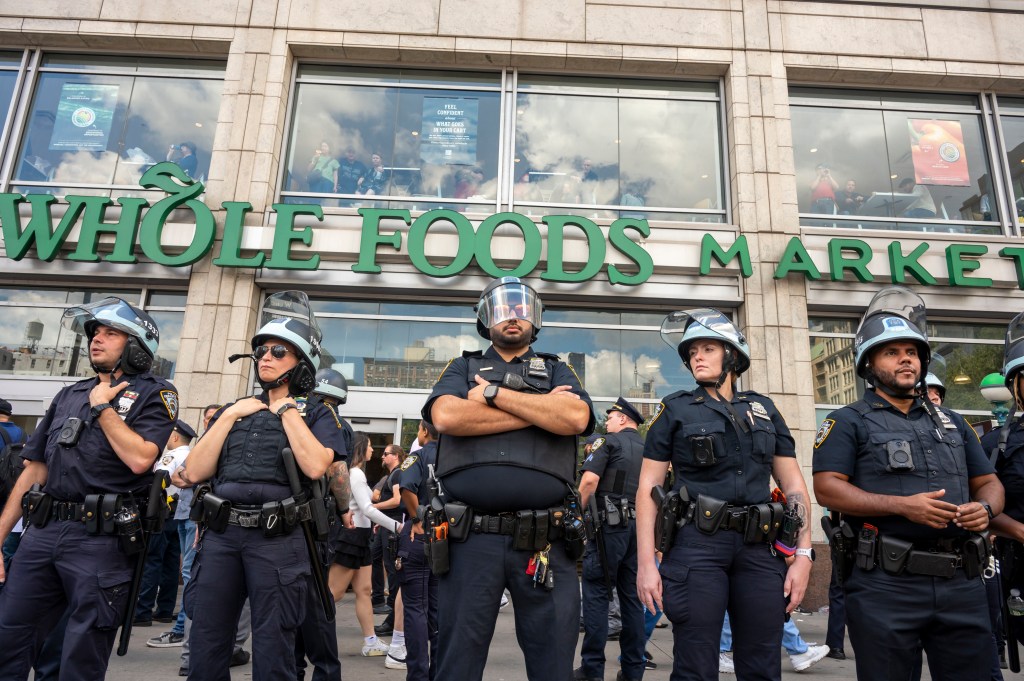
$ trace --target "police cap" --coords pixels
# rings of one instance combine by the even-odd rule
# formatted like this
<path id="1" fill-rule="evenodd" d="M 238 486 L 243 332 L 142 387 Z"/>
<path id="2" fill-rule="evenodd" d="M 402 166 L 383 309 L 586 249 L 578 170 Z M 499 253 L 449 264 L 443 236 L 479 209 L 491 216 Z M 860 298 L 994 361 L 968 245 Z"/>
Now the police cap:
<path id="1" fill-rule="evenodd" d="M 181 433 L 189 442 L 197 437 L 197 433 L 195 431 L 189 424 L 179 418 L 175 424 L 174 430 Z"/>
<path id="2" fill-rule="evenodd" d="M 619 411 L 639 425 L 643 423 L 644 419 L 640 412 L 624 398 L 620 396 L 612 406 L 606 411 L 607 415 L 614 411 Z"/>

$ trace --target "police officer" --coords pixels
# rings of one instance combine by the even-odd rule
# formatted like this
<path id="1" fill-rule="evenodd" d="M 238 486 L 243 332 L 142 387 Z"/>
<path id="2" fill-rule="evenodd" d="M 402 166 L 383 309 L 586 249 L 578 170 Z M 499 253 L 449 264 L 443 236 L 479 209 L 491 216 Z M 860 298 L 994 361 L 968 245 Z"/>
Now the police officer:
<path id="1" fill-rule="evenodd" d="M 351 452 L 354 438 L 354 433 L 349 423 L 340 414 L 340 406 L 347 404 L 348 387 L 347 381 L 342 373 L 330 368 L 321 368 L 315 375 L 316 386 L 313 390 L 313 398 L 317 399 L 331 407 L 333 411 L 338 418 L 341 425 L 346 452 Z"/>
<path id="2" fill-rule="evenodd" d="M 416 436 L 421 448 L 414 454 L 408 455 L 402 465 L 400 484 L 402 500 L 410 518 L 417 518 L 416 522 L 406 523 L 400 532 L 398 555 L 401 567 L 398 573 L 401 584 L 405 633 L 407 681 L 429 681 L 435 677 L 438 636 L 437 618 L 438 600 L 438 580 L 427 563 L 424 550 L 425 537 L 420 509 L 430 505 L 429 471 L 436 466 L 438 433 L 431 423 L 421 421 Z"/>
<path id="3" fill-rule="evenodd" d="M 541 301 L 534 290 L 516 277 L 503 277 L 485 287 L 476 310 L 478 333 L 492 342 L 485 352 L 468 352 L 448 364 L 423 409 L 423 418 L 439 431 L 438 473 L 449 500 L 472 518 L 449 524 L 450 571 L 439 580 L 439 651 L 436 678 L 475 681 L 482 676 L 503 590 L 508 587 L 515 606 L 517 637 L 524 652 L 528 679 L 562 681 L 570 677 L 579 624 L 579 591 L 574 559 L 569 556 L 564 539 L 564 511 L 574 477 L 578 435 L 591 433 L 594 420 L 591 402 L 572 369 L 554 355 L 537 353 L 530 347 L 541 327 Z"/>
<path id="4" fill-rule="evenodd" d="M 939 406 L 943 404 L 946 393 L 946 389 L 943 383 L 934 373 L 928 372 L 926 376 L 927 397 L 934 405 Z"/>
<path id="5" fill-rule="evenodd" d="M 919 296 L 902 287 L 888 287 L 874 296 L 860 323 L 854 347 L 856 371 L 870 385 L 860 400 L 828 415 L 816 434 L 813 466 L 815 490 L 819 503 L 843 514 L 854 536 L 842 558 L 848 629 L 856 653 L 858 679 L 907 679 L 918 655 L 918 642 L 927 652 L 932 679 L 964 681 L 987 679 L 990 671 L 977 658 L 992 642 L 983 581 L 977 578 L 987 562 L 987 543 L 980 534 L 1003 505 L 1003 490 L 981 448 L 977 436 L 960 416 L 925 399 L 924 381 L 931 355 L 926 334 L 925 305 Z"/>
<path id="6" fill-rule="evenodd" d="M 227 679 L 235 626 L 246 595 L 250 601 L 253 629 L 253 678 L 259 681 L 296 679 L 294 651 L 295 633 L 306 614 L 311 570 L 310 556 L 298 523 L 309 522 L 311 481 L 324 475 L 335 458 L 344 456 L 342 429 L 334 412 L 319 402 L 300 408 L 295 398 L 311 391 L 320 357 L 320 333 L 304 293 L 288 291 L 270 296 L 264 308 L 264 322 L 250 344 L 262 393 L 227 405 L 212 420 L 208 431 L 196 444 L 179 476 L 189 483 L 211 480 L 213 490 L 196 499 L 204 514 L 204 525 L 183 605 L 192 619 L 189 679 Z M 302 489 L 296 493 L 289 482 L 289 466 L 282 452 L 290 447 Z"/>
<path id="7" fill-rule="evenodd" d="M 619 680 L 633 680 L 642 678 L 645 667 L 644 611 L 636 595 L 637 554 L 636 549 L 635 500 L 643 454 L 644 442 L 637 430 L 644 417 L 624 398 L 620 396 L 607 412 L 607 435 L 596 440 L 583 464 L 579 488 L 582 504 L 596 511 L 595 524 L 599 524 L 599 541 L 591 541 L 584 558 L 582 580 L 583 616 L 585 631 L 581 653 L 582 664 L 575 672 L 575 679 L 604 679 L 605 649 L 608 636 L 608 613 L 611 587 L 617 587 L 622 624 L 619 640 L 622 668 L 618 675 Z"/>
<path id="8" fill-rule="evenodd" d="M 785 614 L 802 601 L 814 556 L 807 524 L 808 496 L 788 426 L 770 398 L 754 391 L 736 392 L 735 381 L 750 365 L 749 346 L 744 336 L 720 311 L 708 308 L 671 313 L 662 324 L 662 338 L 676 349 L 698 384 L 697 390 L 677 392 L 665 398 L 649 427 L 637 495 L 638 595 L 649 610 L 661 605 L 673 625 L 674 659 L 671 679 L 718 679 L 719 639 L 727 608 L 733 625 L 737 679 L 781 679 L 780 643 Z M 664 556 L 659 569 L 655 563 L 653 533 L 656 508 L 650 491 L 663 483 L 670 462 L 675 473 L 674 492 L 685 488 L 692 502 L 685 506 L 683 516 L 694 520 L 675 532 L 674 544 Z M 773 476 L 785 494 L 788 505 L 772 504 L 769 481 Z M 787 568 L 782 552 L 795 554 Z"/>
<path id="9" fill-rule="evenodd" d="M 118 298 L 107 298 L 97 303 L 70 308 L 64 312 L 64 327 L 87 337 L 89 363 L 98 376 L 72 384 L 58 393 L 22 452 L 27 464 L 0 518 L 0 540 L 6 538 L 22 511 L 22 498 L 27 492 L 34 511 L 12 563 L 8 582 L 0 597 L 0 679 L 27 679 L 37 647 L 68 606 L 69 615 L 61 662 L 61 679 L 98 679 L 104 676 L 117 630 L 128 608 L 128 593 L 135 559 L 121 551 L 117 525 L 109 520 L 124 509 L 143 515 L 153 477 L 153 464 L 173 431 L 178 411 L 178 394 L 169 382 L 149 373 L 160 341 L 157 326 L 149 315 Z M 42 496 L 28 489 L 34 484 L 42 485 Z"/>

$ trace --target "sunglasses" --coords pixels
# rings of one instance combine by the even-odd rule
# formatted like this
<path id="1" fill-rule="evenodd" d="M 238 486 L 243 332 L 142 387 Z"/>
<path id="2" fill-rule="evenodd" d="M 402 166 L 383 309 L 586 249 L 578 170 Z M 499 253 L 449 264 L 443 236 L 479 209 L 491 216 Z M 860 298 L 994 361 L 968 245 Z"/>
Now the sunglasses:
<path id="1" fill-rule="evenodd" d="M 494 317 L 497 319 L 511 319 L 514 317 L 521 319 L 529 319 L 531 315 L 531 306 L 523 304 L 513 305 L 498 304 L 494 306 Z"/>
<path id="2" fill-rule="evenodd" d="M 281 359 L 291 352 L 285 346 L 281 345 L 268 346 L 264 345 L 255 348 L 253 354 L 256 360 L 261 360 L 269 351 L 274 359 Z"/>

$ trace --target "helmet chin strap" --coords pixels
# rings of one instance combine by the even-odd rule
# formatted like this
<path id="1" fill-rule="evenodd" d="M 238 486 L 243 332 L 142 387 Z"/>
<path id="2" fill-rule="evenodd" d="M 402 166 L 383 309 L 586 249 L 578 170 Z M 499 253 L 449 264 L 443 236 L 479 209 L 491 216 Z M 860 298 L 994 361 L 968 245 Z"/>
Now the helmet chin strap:
<path id="1" fill-rule="evenodd" d="M 90 362 L 90 366 L 96 374 L 108 374 L 112 384 L 115 375 L 122 364 L 122 357 L 119 357 L 114 366 L 109 370 L 104 369 Z"/>
<path id="2" fill-rule="evenodd" d="M 257 370 L 257 380 L 261 387 L 265 392 L 269 392 L 271 390 L 288 384 L 295 369 L 294 367 L 282 373 L 278 378 L 271 381 L 265 381 L 259 377 L 259 374 Z"/>
<path id="3" fill-rule="evenodd" d="M 919 388 L 919 385 L 915 384 L 915 388 L 908 391 L 902 391 L 896 390 L 884 384 L 878 380 L 876 375 L 869 368 L 868 372 L 869 376 L 868 380 L 875 390 L 879 390 L 887 395 L 896 399 L 913 399 L 921 396 Z M 925 380 L 922 378 L 922 382 Z"/>

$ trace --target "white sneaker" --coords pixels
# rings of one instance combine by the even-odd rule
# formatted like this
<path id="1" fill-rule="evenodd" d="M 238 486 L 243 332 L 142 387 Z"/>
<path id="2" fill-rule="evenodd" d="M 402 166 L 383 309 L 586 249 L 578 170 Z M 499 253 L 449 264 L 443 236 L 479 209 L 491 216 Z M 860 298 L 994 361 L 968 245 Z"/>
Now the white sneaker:
<path id="1" fill-rule="evenodd" d="M 499 606 L 499 609 L 503 609 L 509 604 L 509 600 L 503 591 L 501 598 Z"/>
<path id="2" fill-rule="evenodd" d="M 374 644 L 370 645 L 368 644 L 363 646 L 361 652 L 362 656 L 383 656 L 388 654 L 389 649 L 389 645 L 385 642 L 378 638 Z"/>
<path id="3" fill-rule="evenodd" d="M 406 661 L 407 652 L 405 644 L 401 645 L 392 645 L 387 650 L 387 656 L 385 660 L 385 667 L 389 669 L 405 670 L 407 668 Z"/>
<path id="4" fill-rule="evenodd" d="M 719 673 L 731 674 L 735 674 L 734 662 L 728 653 L 724 652 L 720 652 L 719 661 Z"/>
<path id="5" fill-rule="evenodd" d="M 823 659 L 828 655 L 830 648 L 826 645 L 811 646 L 803 653 L 789 656 L 792 665 L 797 672 L 801 672 L 806 670 Z"/>

